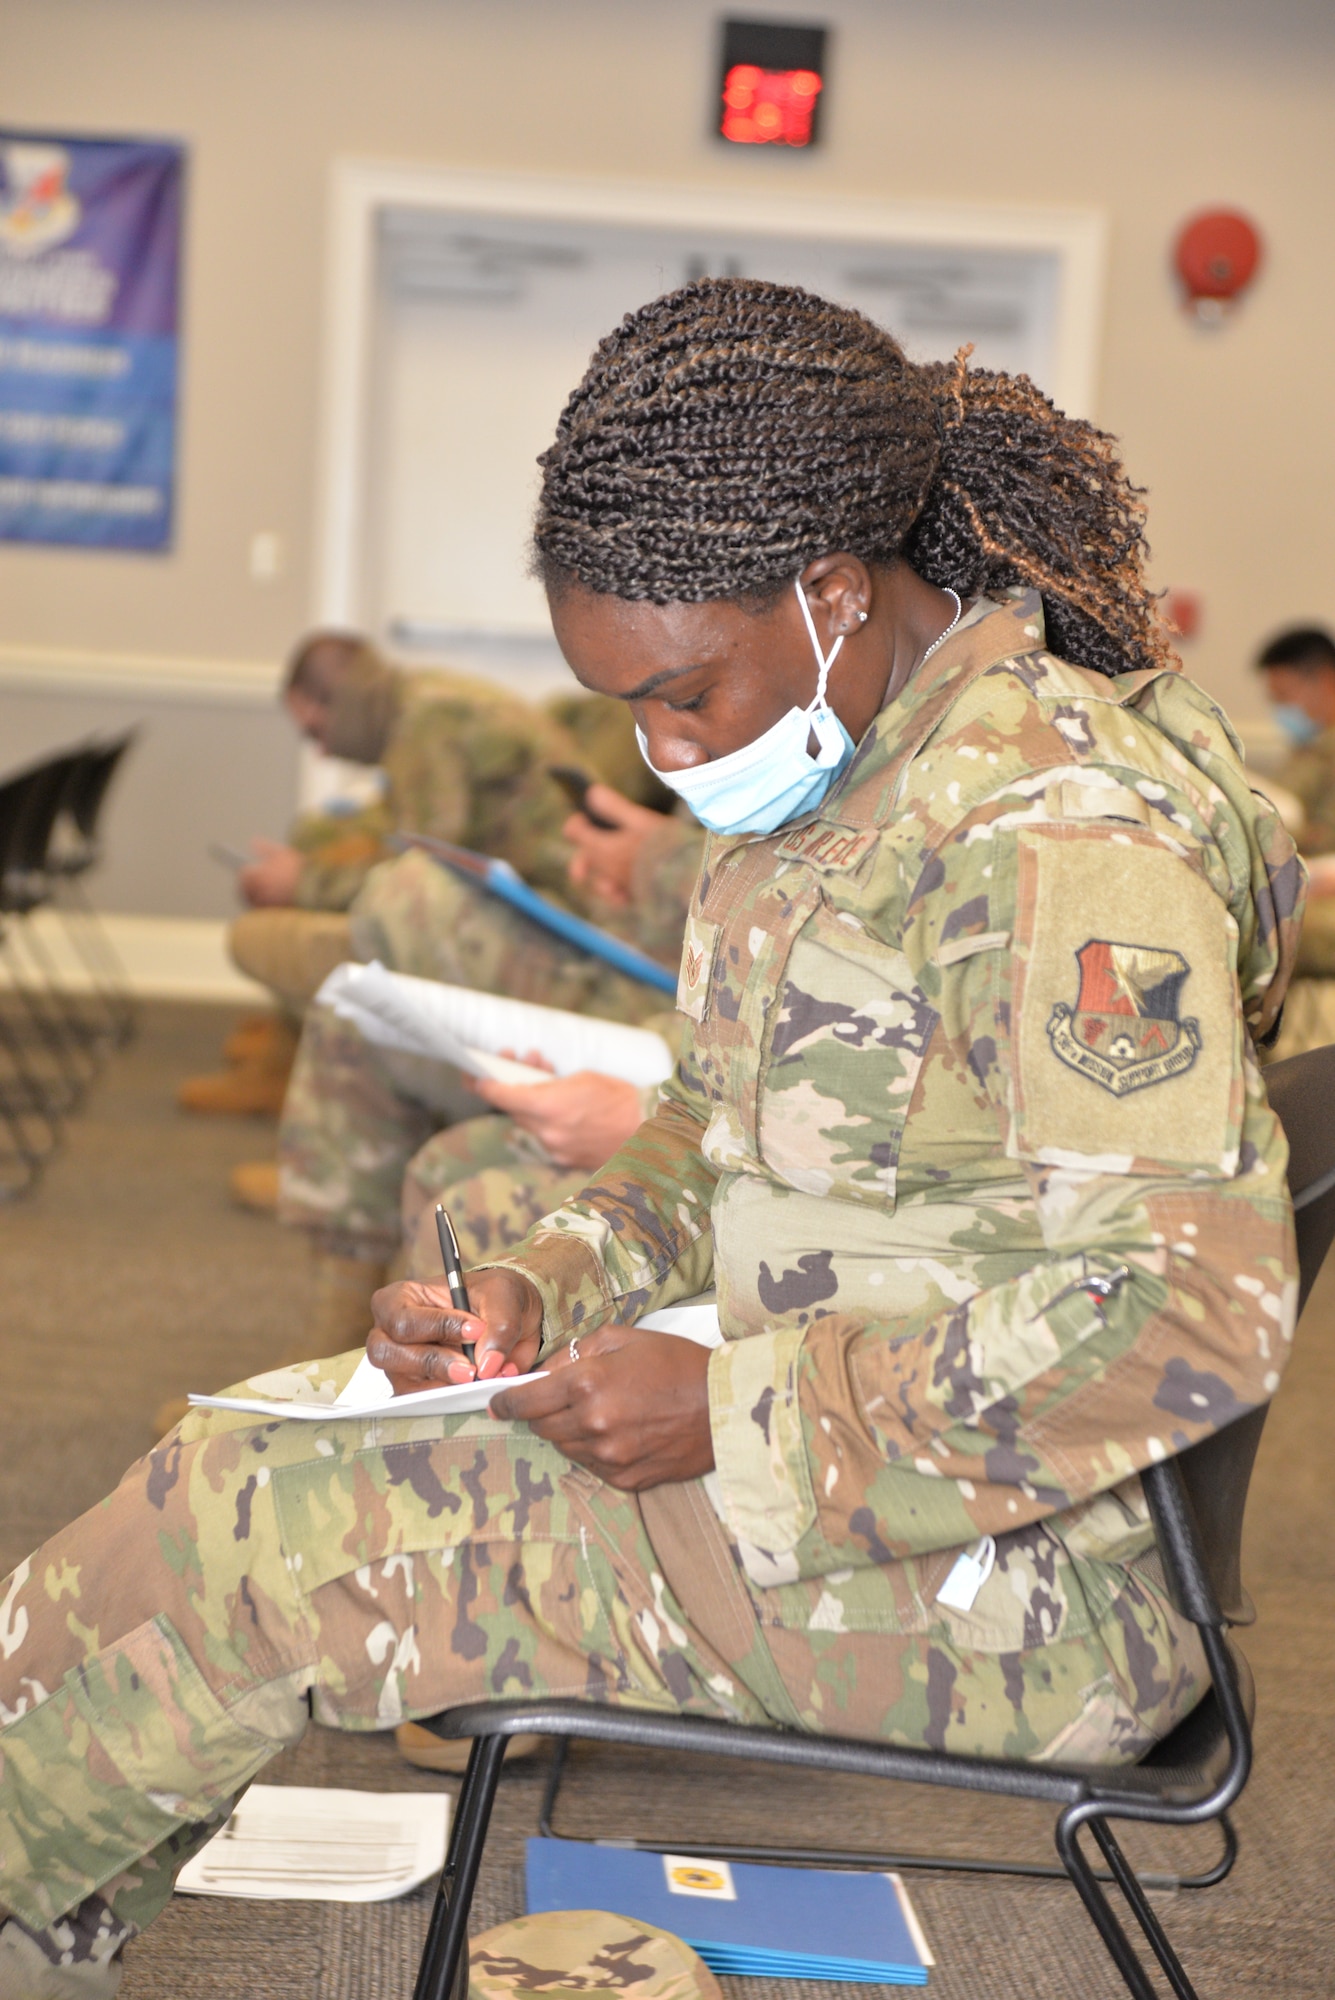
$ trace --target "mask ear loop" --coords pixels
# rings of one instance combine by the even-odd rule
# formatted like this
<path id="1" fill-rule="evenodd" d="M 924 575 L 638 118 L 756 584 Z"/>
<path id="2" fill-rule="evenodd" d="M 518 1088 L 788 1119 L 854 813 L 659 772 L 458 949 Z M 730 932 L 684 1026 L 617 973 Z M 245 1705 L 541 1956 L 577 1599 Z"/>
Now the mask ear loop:
<path id="1" fill-rule="evenodd" d="M 828 655 L 823 654 L 800 576 L 794 581 L 797 597 L 819 667 L 817 693 L 811 708 L 826 708 L 826 691 L 829 672 L 843 645 L 844 635 L 840 634 L 836 639 Z"/>

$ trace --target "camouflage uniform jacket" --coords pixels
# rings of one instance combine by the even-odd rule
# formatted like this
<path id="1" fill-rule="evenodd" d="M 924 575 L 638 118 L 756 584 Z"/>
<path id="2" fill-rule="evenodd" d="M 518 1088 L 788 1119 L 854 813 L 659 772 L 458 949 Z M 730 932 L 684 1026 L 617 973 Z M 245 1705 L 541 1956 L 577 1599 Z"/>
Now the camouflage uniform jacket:
<path id="1" fill-rule="evenodd" d="M 1298 837 L 1299 849 L 1305 854 L 1322 854 L 1335 851 L 1335 726 L 1324 731 L 1310 743 L 1292 752 L 1275 778 L 1300 801 L 1304 813 L 1304 823 Z"/>
<path id="2" fill-rule="evenodd" d="M 611 930 L 626 937 L 666 965 L 675 966 L 680 960 L 683 936 L 705 848 L 706 831 L 684 809 L 681 815 L 664 816 L 660 825 L 651 830 L 637 852 L 632 866 L 628 904 L 624 910 L 600 913 L 600 920 Z"/>
<path id="3" fill-rule="evenodd" d="M 1042 1523 L 1105 1607 L 1152 1536 L 1137 1473 L 1270 1397 L 1293 1335 L 1296 1266 L 1283 1134 L 1265 1099 L 1250 1040 L 1274 1021 L 1293 956 L 1302 895 L 1302 865 L 1269 804 L 1250 791 L 1230 727 L 1202 691 L 1173 670 L 1105 679 L 1047 654 L 1038 596 L 1016 593 L 999 606 L 983 599 L 877 720 L 819 815 L 769 836 L 711 840 L 687 930 L 678 998 L 692 1033 L 660 1107 L 578 1200 L 540 1223 L 510 1259 L 543 1293 L 546 1341 L 716 1288 L 725 1343 L 709 1360 L 715 1472 L 706 1482 L 754 1588 L 781 1601 L 799 1578 L 811 1628 L 895 1630 L 905 1588 L 933 1590 L 952 1560 L 904 1561 Z M 1024 1607 L 1026 1645 L 1054 1635 L 1040 1574 Z"/>
<path id="4" fill-rule="evenodd" d="M 588 765 L 573 739 L 554 718 L 492 684 L 453 673 L 395 672 L 389 733 L 379 760 L 386 776 L 385 813 L 393 831 L 423 833 L 505 859 L 533 886 L 571 902 L 566 872 L 569 850 L 559 831 L 570 811 L 568 799 L 547 773 L 548 764 Z M 346 909 L 380 852 L 346 861 L 310 857 L 302 871 L 295 902 L 303 908 Z"/>

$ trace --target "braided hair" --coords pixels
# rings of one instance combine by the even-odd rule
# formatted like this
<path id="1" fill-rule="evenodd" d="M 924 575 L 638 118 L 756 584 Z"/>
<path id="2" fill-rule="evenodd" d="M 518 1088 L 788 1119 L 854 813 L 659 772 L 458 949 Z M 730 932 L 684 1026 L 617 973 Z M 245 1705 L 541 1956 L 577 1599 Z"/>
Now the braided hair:
<path id="1" fill-rule="evenodd" d="M 966 348 L 949 364 L 914 365 L 891 335 L 861 314 L 796 287 L 749 279 L 704 279 L 645 304 L 602 341 L 560 417 L 554 442 L 540 458 L 543 476 L 534 536 L 536 571 L 554 594 L 569 586 L 656 604 L 732 599 L 764 607 L 818 556 L 843 550 L 877 566 L 904 558 L 927 580 L 970 597 L 1019 585 L 1042 593 L 1051 648 L 1080 666 L 1109 675 L 1173 662 L 1146 578 L 1143 494 L 1128 481 L 1110 436 L 1062 413 L 1027 379 L 969 367 Z"/>

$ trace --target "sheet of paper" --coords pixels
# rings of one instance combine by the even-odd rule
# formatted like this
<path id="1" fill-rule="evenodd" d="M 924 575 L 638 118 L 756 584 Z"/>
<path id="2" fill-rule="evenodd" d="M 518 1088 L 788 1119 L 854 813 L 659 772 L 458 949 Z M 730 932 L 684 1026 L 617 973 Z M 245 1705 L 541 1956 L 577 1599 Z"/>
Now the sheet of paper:
<path id="1" fill-rule="evenodd" d="M 375 1413 L 398 1417 L 468 1414 L 483 1409 L 503 1389 L 540 1378 L 542 1372 L 431 1388 L 395 1397 L 388 1377 L 364 1356 L 339 1397 L 329 1404 L 271 1399 L 216 1396 L 191 1393 L 188 1400 L 193 1407 L 220 1409 L 280 1418 L 326 1422 L 342 1418 L 356 1418 Z"/>
<path id="2" fill-rule="evenodd" d="M 643 1087 L 663 1082 L 673 1070 L 673 1059 L 664 1039 L 652 1031 L 388 971 L 377 960 L 367 964 L 344 963 L 330 974 L 315 997 L 375 1043 L 468 1068 L 479 1052 L 498 1057 L 505 1050 L 540 1053 L 558 1076 L 591 1069 Z"/>
<path id="3" fill-rule="evenodd" d="M 712 1349 L 723 1345 L 716 1295 L 710 1292 L 655 1311 L 636 1322 L 637 1326 L 648 1330 L 659 1331 L 685 1338 Z"/>
<path id="4" fill-rule="evenodd" d="M 398 1897 L 440 1873 L 444 1861 L 451 1799 L 445 1792 L 380 1794 L 348 1790 L 252 1785 L 222 1828 L 182 1869 L 175 1886 L 183 1893 L 249 1898 L 369 1902 Z"/>
<path id="5" fill-rule="evenodd" d="M 469 1046 L 464 1050 L 467 1060 L 465 1066 L 472 1075 L 503 1083 L 525 1086 L 553 1081 L 552 1073 L 536 1066 Z"/>

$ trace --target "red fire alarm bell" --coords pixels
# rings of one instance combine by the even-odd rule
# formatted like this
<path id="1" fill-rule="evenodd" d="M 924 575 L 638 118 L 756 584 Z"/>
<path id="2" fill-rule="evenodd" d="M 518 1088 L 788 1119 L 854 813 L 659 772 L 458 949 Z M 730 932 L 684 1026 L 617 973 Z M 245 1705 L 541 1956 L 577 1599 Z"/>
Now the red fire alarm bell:
<path id="1" fill-rule="evenodd" d="M 1196 215 L 1182 228 L 1175 248 L 1176 271 L 1185 289 L 1187 305 L 1204 324 L 1218 324 L 1254 278 L 1260 262 L 1262 246 L 1258 232 L 1245 215 L 1231 210 L 1213 210 Z"/>
<path id="2" fill-rule="evenodd" d="M 1203 615 L 1203 603 L 1199 593 L 1191 588 L 1175 587 L 1167 591 L 1162 601 L 1162 614 L 1171 634 L 1183 642 L 1190 642 L 1199 636 Z"/>
<path id="3" fill-rule="evenodd" d="M 817 142 L 826 37 L 825 28 L 731 20 L 724 21 L 718 134 L 729 143 L 807 148 Z"/>

